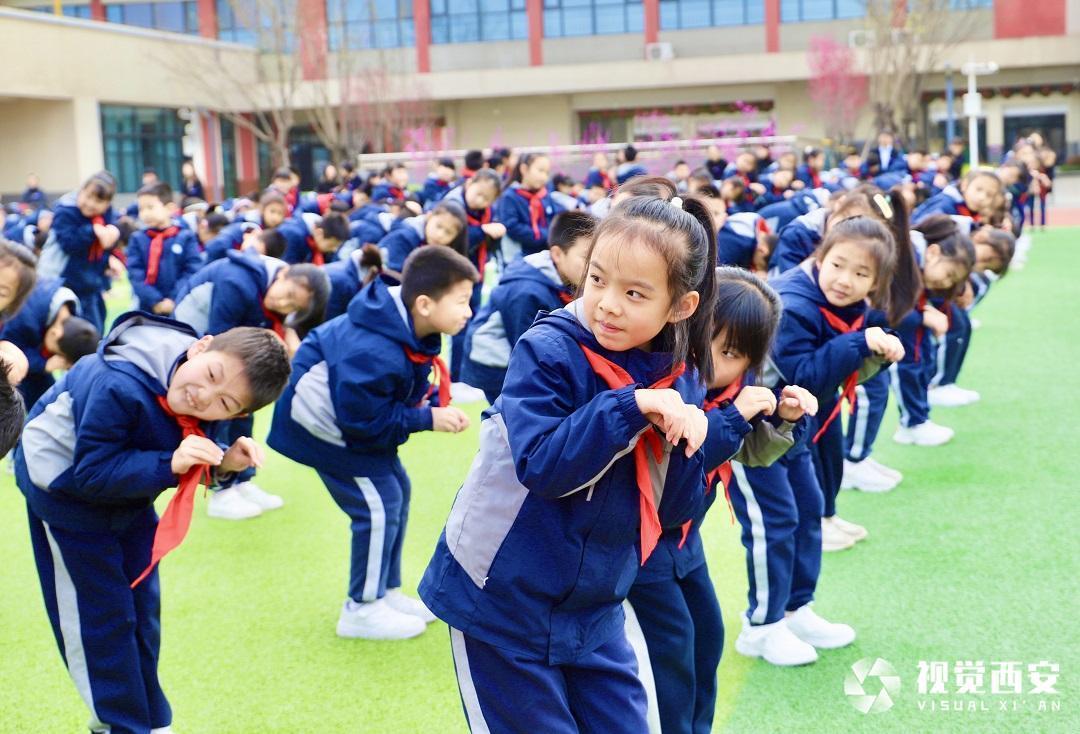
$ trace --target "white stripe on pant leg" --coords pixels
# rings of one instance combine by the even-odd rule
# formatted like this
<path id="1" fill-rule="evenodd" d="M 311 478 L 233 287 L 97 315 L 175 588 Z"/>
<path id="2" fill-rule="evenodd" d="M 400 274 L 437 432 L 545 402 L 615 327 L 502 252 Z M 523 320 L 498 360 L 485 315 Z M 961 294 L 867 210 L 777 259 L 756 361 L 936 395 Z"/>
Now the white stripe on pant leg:
<path id="1" fill-rule="evenodd" d="M 638 619 L 634 610 L 629 601 L 625 599 L 623 606 L 626 618 L 625 625 L 625 633 L 628 641 L 635 654 L 638 667 L 638 677 L 645 690 L 647 702 L 647 718 L 649 734 L 662 734 L 655 681 L 646 641 Z"/>
<path id="2" fill-rule="evenodd" d="M 55 590 L 59 623 L 68 670 L 78 692 L 89 709 L 92 717 L 89 727 L 94 733 L 107 734 L 112 728 L 100 722 L 94 704 L 85 652 L 81 636 L 81 628 L 76 589 L 67 569 L 58 545 L 47 523 L 42 522 L 46 533 L 52 555 Z"/>
<path id="3" fill-rule="evenodd" d="M 370 478 L 358 476 L 355 480 L 369 509 L 370 521 L 370 531 L 367 567 L 361 601 L 368 602 L 377 600 L 379 584 L 381 577 L 382 559 L 386 538 L 386 519 L 384 506 L 381 497 Z"/>
<path id="4" fill-rule="evenodd" d="M 940 342 L 937 348 L 937 360 L 936 371 L 930 382 L 930 386 L 938 386 L 944 378 L 948 348 L 947 349 L 948 340 L 947 336 L 940 337 Z"/>
<path id="5" fill-rule="evenodd" d="M 900 382 L 898 364 L 894 363 L 889 367 L 891 388 L 896 396 L 900 414 L 900 422 L 902 426 L 907 427 L 910 415 L 906 408 Z"/>
<path id="6" fill-rule="evenodd" d="M 750 618 L 751 623 L 763 624 L 767 618 L 769 599 L 769 586 L 767 556 L 766 531 L 760 507 L 755 497 L 742 465 L 732 460 L 730 465 L 745 503 L 747 516 L 751 524 L 751 557 L 753 568 L 757 606 Z"/>
<path id="7" fill-rule="evenodd" d="M 452 627 L 450 631 L 452 647 L 452 654 L 456 670 L 458 683 L 469 725 L 472 734 L 491 734 L 482 712 L 474 682 L 472 678 L 465 640 L 462 632 Z"/>
<path id="8" fill-rule="evenodd" d="M 855 430 L 851 454 L 857 461 L 863 458 L 870 406 L 868 397 L 863 384 L 856 387 L 856 401 Z"/>

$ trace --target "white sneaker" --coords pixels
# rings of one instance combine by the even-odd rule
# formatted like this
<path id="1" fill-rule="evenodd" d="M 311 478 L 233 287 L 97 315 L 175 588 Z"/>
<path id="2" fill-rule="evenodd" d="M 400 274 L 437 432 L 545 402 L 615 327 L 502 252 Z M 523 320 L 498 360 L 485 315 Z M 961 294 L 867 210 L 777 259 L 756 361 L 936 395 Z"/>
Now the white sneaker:
<path id="1" fill-rule="evenodd" d="M 455 382 L 451 384 L 451 398 L 454 403 L 466 404 L 486 401 L 486 396 L 482 390 L 462 382 Z"/>
<path id="2" fill-rule="evenodd" d="M 426 631 L 426 624 L 417 617 L 396 611 L 383 598 L 372 602 L 358 603 L 348 598 L 344 604 L 336 628 L 337 635 L 344 638 L 356 638 L 378 640 L 395 640 L 415 637 Z"/>
<path id="3" fill-rule="evenodd" d="M 816 649 L 793 634 L 788 628 L 785 619 L 771 624 L 752 626 L 744 616 L 743 628 L 735 642 L 735 650 L 746 657 L 761 658 L 776 666 L 793 666 L 814 663 L 818 657 Z"/>
<path id="4" fill-rule="evenodd" d="M 421 600 L 407 596 L 398 588 L 394 589 L 388 589 L 385 598 L 386 603 L 393 609 L 398 612 L 420 618 L 426 623 L 433 623 L 437 618 Z"/>
<path id="5" fill-rule="evenodd" d="M 887 492 L 895 488 L 900 481 L 890 477 L 878 471 L 866 460 L 858 462 L 851 462 L 845 459 L 843 465 L 843 472 L 841 484 L 841 488 L 854 489 L 872 493 L 880 493 Z"/>
<path id="6" fill-rule="evenodd" d="M 235 487 L 244 498 L 257 506 L 262 510 L 271 510 L 281 508 L 284 504 L 284 500 L 279 496 L 268 493 L 252 482 L 248 481 L 236 484 Z"/>
<path id="7" fill-rule="evenodd" d="M 816 614 L 812 609 L 812 604 L 808 603 L 786 617 L 787 626 L 794 635 L 804 642 L 820 649 L 833 649 L 847 646 L 855 640 L 855 632 L 851 626 L 838 623 L 831 623 Z"/>
<path id="8" fill-rule="evenodd" d="M 855 542 L 851 535 L 841 530 L 826 518 L 822 518 L 822 552 L 832 552 L 845 550 L 854 546 Z"/>
<path id="9" fill-rule="evenodd" d="M 898 427 L 893 437 L 894 442 L 906 445 L 929 446 L 936 446 L 944 444 L 951 440 L 955 434 L 954 430 L 928 420 L 914 427 Z"/>
<path id="10" fill-rule="evenodd" d="M 253 518 L 262 514 L 262 508 L 245 498 L 240 492 L 236 486 L 210 493 L 207 513 L 209 517 L 230 520 L 241 520 Z"/>
<path id="11" fill-rule="evenodd" d="M 151 729 L 151 734 L 173 734 L 173 731 L 170 726 L 165 726 L 167 727 L 163 727 Z"/>
<path id="12" fill-rule="evenodd" d="M 836 515 L 830 518 L 823 518 L 823 521 L 829 521 L 838 529 L 851 537 L 856 543 L 868 537 L 868 532 L 866 528 L 862 526 L 843 519 Z"/>
<path id="13" fill-rule="evenodd" d="M 871 457 L 868 457 L 859 462 L 888 477 L 895 479 L 898 483 L 903 480 L 903 476 L 901 472 L 892 468 L 882 464 Z"/>
<path id="14" fill-rule="evenodd" d="M 958 407 L 977 402 L 980 398 L 979 394 L 975 391 L 965 389 L 953 384 L 929 389 L 928 394 L 928 401 L 931 406 L 938 407 Z"/>

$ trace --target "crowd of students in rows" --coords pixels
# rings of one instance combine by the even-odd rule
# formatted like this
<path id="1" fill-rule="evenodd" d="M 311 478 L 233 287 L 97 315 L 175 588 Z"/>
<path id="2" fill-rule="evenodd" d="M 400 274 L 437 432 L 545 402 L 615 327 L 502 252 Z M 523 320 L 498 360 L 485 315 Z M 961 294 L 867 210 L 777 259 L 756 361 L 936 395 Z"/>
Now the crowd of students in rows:
<path id="1" fill-rule="evenodd" d="M 1028 183 L 1040 175 L 1035 143 L 1023 141 L 1002 167 L 957 173 L 956 156 L 902 153 L 885 133 L 865 159 L 825 171 L 821 151 L 772 156 L 768 149 L 742 151 L 727 163 L 713 147 L 698 170 L 678 162 L 668 176 L 650 176 L 628 145 L 614 167 L 599 153 L 581 186 L 556 173 L 543 153 L 469 152 L 460 171 L 453 160 L 439 160 L 421 185 L 399 164 L 365 177 L 349 166 L 326 171 L 315 193 L 300 193 L 295 173 L 281 168 L 260 194 L 212 205 L 149 177 L 126 213 L 114 211 L 115 179 L 103 171 L 49 207 L 34 202 L 9 216 L 0 250 L 0 355 L 29 412 L 13 467 L 25 496 L 46 607 L 71 676 L 92 714 L 94 731 L 168 732 L 172 716 L 156 675 L 160 635 L 157 561 L 184 538 L 198 482 L 214 485 L 208 512 L 225 519 L 247 519 L 284 505 L 252 481 L 265 453 L 251 438 L 254 410 L 275 403 L 269 446 L 315 471 L 351 523 L 350 579 L 336 629 L 343 638 L 402 639 L 420 635 L 436 617 L 448 622 L 464 710 L 473 731 L 518 731 L 523 711 L 543 731 L 709 731 L 724 630 L 699 531 L 705 512 L 721 495 L 743 532 L 749 601 L 735 650 L 779 666 L 806 664 L 856 638 L 851 626 L 827 621 L 812 609 L 823 551 L 847 550 L 870 533 L 836 513 L 840 488 L 887 492 L 903 477 L 870 457 L 891 391 L 901 413 L 895 441 L 922 446 L 945 443 L 953 431 L 928 419 L 932 408 L 973 403 L 979 395 L 955 385 L 975 326 L 969 313 L 1015 261 Z M 412 489 L 397 449 L 416 431 L 462 432 L 470 418 L 451 402 L 482 398 L 491 403 L 480 426 L 480 445 L 415 598 L 402 592 L 401 554 Z M 137 310 L 117 318 L 105 338 L 105 292 L 125 269 Z M 10 390 L 0 390 L 5 448 L 21 434 L 21 408 Z M 151 502 L 178 482 L 180 487 L 159 523 Z M 449 367 L 441 359 L 443 336 L 451 338 Z"/>

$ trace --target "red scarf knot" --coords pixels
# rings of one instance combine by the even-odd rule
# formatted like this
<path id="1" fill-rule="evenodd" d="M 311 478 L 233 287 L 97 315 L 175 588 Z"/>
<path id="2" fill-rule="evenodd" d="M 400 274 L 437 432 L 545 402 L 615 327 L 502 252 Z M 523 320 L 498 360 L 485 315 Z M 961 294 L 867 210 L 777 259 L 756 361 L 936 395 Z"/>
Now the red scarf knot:
<path id="1" fill-rule="evenodd" d="M 662 533 L 649 466 L 649 453 L 658 464 L 663 459 L 663 448 L 660 437 L 651 424 L 639 436 L 633 450 L 636 478 L 639 491 L 641 562 L 643 566 L 656 546 Z M 607 384 L 610 389 L 617 389 L 637 383 L 624 369 L 585 346 L 579 345 L 596 375 Z M 680 363 L 669 375 L 650 385 L 649 389 L 668 389 L 685 370 L 685 364 Z"/>
<path id="2" fill-rule="evenodd" d="M 535 238 L 539 240 L 541 237 L 541 227 L 546 225 L 546 219 L 544 208 L 543 199 L 547 194 L 546 190 L 530 191 L 522 187 L 514 189 L 516 193 L 528 202 L 530 221 Z"/>
<path id="3" fill-rule="evenodd" d="M 95 234 L 95 238 L 89 249 L 88 257 L 90 261 L 95 262 L 101 261 L 104 258 L 105 250 L 103 245 Z M 101 214 L 90 219 L 93 225 L 105 225 L 105 220 Z"/>
<path id="4" fill-rule="evenodd" d="M 151 239 L 148 255 L 146 275 L 144 282 L 148 285 L 155 285 L 160 271 L 160 263 L 164 249 L 165 240 L 175 237 L 181 229 L 176 225 L 172 225 L 163 230 L 148 229 L 147 234 Z"/>
<path id="5" fill-rule="evenodd" d="M 163 557 L 180 545 L 187 533 L 190 526 L 196 489 L 200 483 L 210 484 L 210 467 L 204 463 L 190 467 L 180 478 L 177 490 L 160 519 L 154 537 L 149 565 L 131 585 L 133 589 L 148 576 Z M 200 427 L 198 419 L 192 416 L 178 415 L 171 410 L 165 396 L 159 395 L 156 400 L 162 410 L 180 426 L 183 440 L 193 435 L 205 438 L 205 434 Z"/>
<path id="6" fill-rule="evenodd" d="M 841 393 L 832 411 L 813 438 L 813 442 L 817 443 L 832 422 L 839 414 L 843 400 L 847 400 L 849 407 L 849 414 L 855 414 L 856 390 L 858 382 L 858 369 L 849 375 L 844 381 Z M 865 315 L 859 316 L 850 325 L 824 307 L 818 308 L 830 326 L 841 335 L 856 332 L 864 326 Z"/>
<path id="7" fill-rule="evenodd" d="M 307 246 L 311 252 L 311 261 L 314 265 L 321 266 L 325 264 L 325 256 L 318 246 L 313 236 L 309 235 L 306 239 Z"/>
<path id="8" fill-rule="evenodd" d="M 424 364 L 432 366 L 437 378 L 437 387 L 440 407 L 447 407 L 451 405 L 451 381 L 447 365 L 440 357 L 417 352 L 408 347 L 403 347 L 408 360 L 415 364 Z M 436 384 L 429 384 L 425 397 L 421 399 L 420 403 L 429 398 L 436 391 Z"/>

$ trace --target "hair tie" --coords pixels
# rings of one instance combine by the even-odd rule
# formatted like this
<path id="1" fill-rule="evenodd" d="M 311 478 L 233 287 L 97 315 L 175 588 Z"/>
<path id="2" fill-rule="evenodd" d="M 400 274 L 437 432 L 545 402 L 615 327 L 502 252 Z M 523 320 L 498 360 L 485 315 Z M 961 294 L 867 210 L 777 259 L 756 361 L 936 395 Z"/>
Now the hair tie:
<path id="1" fill-rule="evenodd" d="M 682 210 L 683 201 L 681 197 L 676 196 L 670 200 L 670 204 L 676 208 Z"/>
<path id="2" fill-rule="evenodd" d="M 891 205 L 888 199 L 883 194 L 875 194 L 873 200 L 886 220 L 892 221 L 894 213 Z"/>

